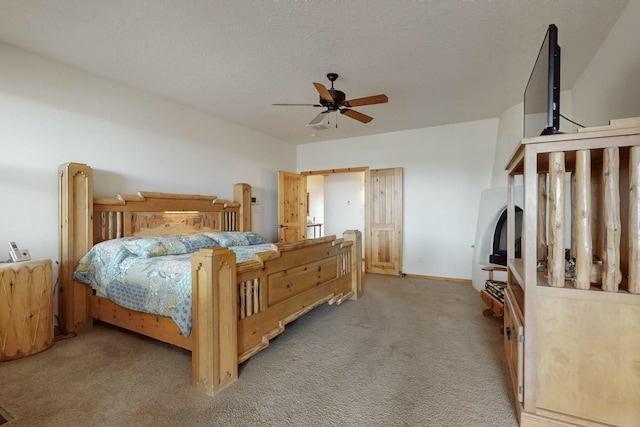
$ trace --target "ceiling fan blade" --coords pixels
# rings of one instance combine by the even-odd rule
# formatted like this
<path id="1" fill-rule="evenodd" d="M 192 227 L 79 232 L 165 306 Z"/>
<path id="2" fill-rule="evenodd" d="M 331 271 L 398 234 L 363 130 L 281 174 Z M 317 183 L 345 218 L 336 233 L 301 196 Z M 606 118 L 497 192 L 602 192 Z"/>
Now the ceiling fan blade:
<path id="1" fill-rule="evenodd" d="M 378 95 L 372 96 L 354 99 L 345 101 L 345 105 L 349 107 L 354 107 L 368 105 L 384 103 L 388 102 L 388 97 L 382 93 Z"/>
<path id="2" fill-rule="evenodd" d="M 340 112 L 345 115 L 349 117 L 359 121 L 363 123 L 368 123 L 373 120 L 373 118 L 367 115 L 361 113 L 354 110 L 348 109 L 341 109 Z"/>
<path id="3" fill-rule="evenodd" d="M 322 107 L 322 105 L 318 104 L 303 104 L 285 103 L 275 103 L 271 105 L 274 106 L 305 106 Z"/>
<path id="4" fill-rule="evenodd" d="M 331 95 L 324 85 L 323 84 L 314 82 L 313 84 L 318 92 L 320 96 L 320 98 L 328 102 L 333 103 L 334 101 L 333 97 Z"/>
<path id="5" fill-rule="evenodd" d="M 325 116 L 329 111 L 328 110 L 320 113 L 313 119 L 309 122 L 309 125 L 314 125 L 320 123 L 324 120 Z"/>

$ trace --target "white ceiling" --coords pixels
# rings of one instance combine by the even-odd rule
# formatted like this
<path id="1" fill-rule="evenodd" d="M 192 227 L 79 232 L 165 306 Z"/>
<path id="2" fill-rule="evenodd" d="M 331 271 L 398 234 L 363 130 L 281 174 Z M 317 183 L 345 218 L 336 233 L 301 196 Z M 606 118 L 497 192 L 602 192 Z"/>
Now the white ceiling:
<path id="1" fill-rule="evenodd" d="M 72 65 L 89 72 L 210 112 L 216 116 L 294 144 L 383 133 L 496 117 L 520 101 L 548 24 L 557 24 L 562 52 L 562 89 L 570 89 L 627 4 L 628 0 L 352 0 L 348 1 L 222 0 L 0 0 L 0 41 Z M 304 126 L 320 112 L 321 108 L 272 106 L 272 103 L 318 103 L 318 94 L 311 82 L 319 82 L 330 88 L 327 72 L 340 74 L 335 86 L 351 99 L 383 93 L 389 97 L 389 103 L 355 108 L 375 119 L 366 125 L 339 114 L 337 130 L 333 113 L 329 130 L 316 131 Z"/>

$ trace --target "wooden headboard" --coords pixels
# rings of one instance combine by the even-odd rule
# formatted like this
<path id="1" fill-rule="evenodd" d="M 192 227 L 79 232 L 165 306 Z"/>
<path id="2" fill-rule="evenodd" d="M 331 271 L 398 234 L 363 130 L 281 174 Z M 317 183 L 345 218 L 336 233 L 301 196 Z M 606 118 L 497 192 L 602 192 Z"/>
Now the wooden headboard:
<path id="1" fill-rule="evenodd" d="M 241 214 L 242 202 L 231 202 L 212 196 L 170 194 L 166 193 L 140 192 L 135 195 L 119 195 L 114 199 L 93 198 L 93 226 L 94 244 L 109 239 L 130 236 L 151 236 L 175 234 L 190 234 L 209 231 L 250 231 L 250 217 L 247 213 Z M 250 187 L 246 184 L 238 184 L 241 190 L 250 194 Z"/>
<path id="2" fill-rule="evenodd" d="M 89 165 L 77 163 L 67 163 L 59 166 L 59 209 L 60 231 L 59 247 L 60 255 L 59 280 L 60 324 L 63 328 L 76 317 L 74 310 L 85 310 L 84 295 L 87 288 L 73 282 L 72 273 L 79 260 L 97 243 L 111 239 L 130 236 L 151 236 L 177 234 L 190 234 L 208 231 L 251 231 L 251 186 L 243 183 L 234 185 L 234 202 L 223 200 L 213 196 L 174 194 L 151 192 L 139 192 L 135 195 L 118 195 L 114 198 L 93 198 L 93 171 Z"/>

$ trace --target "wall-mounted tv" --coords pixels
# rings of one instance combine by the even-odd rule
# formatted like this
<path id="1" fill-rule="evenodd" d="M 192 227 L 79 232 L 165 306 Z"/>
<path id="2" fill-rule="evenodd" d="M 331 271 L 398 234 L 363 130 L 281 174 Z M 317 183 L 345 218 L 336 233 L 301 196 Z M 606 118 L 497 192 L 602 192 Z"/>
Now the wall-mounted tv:
<path id="1" fill-rule="evenodd" d="M 560 133 L 560 47 L 558 43 L 558 28 L 552 23 L 548 28 L 525 91 L 524 98 L 524 137 L 530 137 Z"/>

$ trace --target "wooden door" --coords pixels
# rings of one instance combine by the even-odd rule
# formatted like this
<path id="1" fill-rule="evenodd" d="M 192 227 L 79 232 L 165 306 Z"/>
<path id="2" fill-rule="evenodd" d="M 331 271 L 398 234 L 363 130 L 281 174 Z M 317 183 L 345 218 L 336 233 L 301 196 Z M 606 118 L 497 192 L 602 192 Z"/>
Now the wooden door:
<path id="1" fill-rule="evenodd" d="M 365 229 L 366 233 L 365 244 L 365 272 L 370 273 L 375 273 L 391 275 L 401 275 L 402 271 L 403 199 L 402 188 L 403 168 L 369 170 L 365 172 Z"/>
<path id="2" fill-rule="evenodd" d="M 307 238 L 306 233 L 307 229 L 306 224 L 307 201 L 306 188 L 306 177 L 302 175 L 289 172 L 279 171 L 278 176 L 278 219 L 279 225 L 278 234 L 279 242 L 287 242 L 301 240 Z"/>

